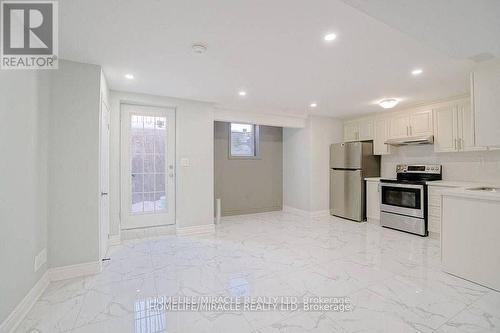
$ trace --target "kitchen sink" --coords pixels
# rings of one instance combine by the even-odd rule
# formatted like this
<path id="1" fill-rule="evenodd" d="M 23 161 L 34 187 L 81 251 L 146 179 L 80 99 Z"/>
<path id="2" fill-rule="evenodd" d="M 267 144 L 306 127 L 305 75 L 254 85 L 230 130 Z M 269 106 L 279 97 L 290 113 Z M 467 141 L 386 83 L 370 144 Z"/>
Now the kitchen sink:
<path id="1" fill-rule="evenodd" d="M 473 191 L 477 191 L 494 192 L 500 192 L 500 188 L 496 187 L 478 187 L 476 188 L 467 188 L 467 190 Z"/>

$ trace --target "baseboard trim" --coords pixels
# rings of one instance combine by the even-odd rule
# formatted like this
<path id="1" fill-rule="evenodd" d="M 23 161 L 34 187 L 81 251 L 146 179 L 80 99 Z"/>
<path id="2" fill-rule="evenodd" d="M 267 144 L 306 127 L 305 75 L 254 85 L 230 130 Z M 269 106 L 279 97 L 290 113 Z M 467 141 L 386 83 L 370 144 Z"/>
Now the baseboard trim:
<path id="1" fill-rule="evenodd" d="M 91 262 L 87 263 L 51 268 L 46 271 L 27 294 L 5 320 L 0 325 L 0 333 L 9 333 L 14 331 L 34 305 L 46 289 L 50 282 L 62 280 L 95 274 L 101 272 L 101 262 Z"/>
<path id="2" fill-rule="evenodd" d="M 113 246 L 120 245 L 121 243 L 121 238 L 120 234 L 116 235 L 111 235 L 109 238 L 108 244 L 109 246 Z"/>
<path id="3" fill-rule="evenodd" d="M 50 280 L 49 271 L 46 271 L 28 293 L 21 301 L 4 321 L 0 325 L 0 333 L 6 333 L 13 332 L 25 317 L 30 310 L 43 293 L 49 284 Z"/>
<path id="4" fill-rule="evenodd" d="M 207 225 L 203 225 L 187 227 L 178 227 L 176 230 L 176 234 L 179 236 L 183 236 L 199 234 L 213 233 L 215 230 L 215 225 L 213 224 L 209 224 Z"/>
<path id="5" fill-rule="evenodd" d="M 283 212 L 284 212 L 288 213 L 305 217 L 310 217 L 310 212 L 305 210 L 300 209 L 293 207 L 284 205 L 283 208 Z"/>
<path id="6" fill-rule="evenodd" d="M 321 210 L 319 211 L 314 211 L 310 213 L 310 216 L 313 217 L 326 217 L 330 215 L 330 211 L 328 210 Z"/>
<path id="7" fill-rule="evenodd" d="M 96 274 L 100 272 L 102 268 L 101 262 L 90 262 L 86 263 L 79 264 L 52 268 L 49 271 L 50 281 L 56 281 Z"/>
<path id="8" fill-rule="evenodd" d="M 283 212 L 284 212 L 305 217 L 310 218 L 326 217 L 330 215 L 330 214 L 329 210 L 312 211 L 308 211 L 289 206 L 283 206 Z"/>

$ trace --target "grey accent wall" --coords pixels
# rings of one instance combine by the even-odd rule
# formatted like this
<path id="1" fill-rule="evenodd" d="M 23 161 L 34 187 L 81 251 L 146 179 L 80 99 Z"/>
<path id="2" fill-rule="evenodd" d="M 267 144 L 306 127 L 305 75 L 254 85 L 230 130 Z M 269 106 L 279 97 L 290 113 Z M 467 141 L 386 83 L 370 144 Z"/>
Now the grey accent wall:
<path id="1" fill-rule="evenodd" d="M 229 137 L 230 123 L 222 122 L 215 122 L 214 130 L 215 134 L 214 146 L 215 166 L 215 198 L 221 198 L 222 216 L 264 212 L 281 210 L 283 199 L 283 132 L 282 127 L 260 126 L 260 155 L 258 159 L 229 159 Z"/>
<path id="2" fill-rule="evenodd" d="M 43 249 L 47 247 L 46 176 L 47 97 L 48 80 L 47 71 L 2 71 L 0 73 L 0 151 L 3 157 L 0 163 L 0 239 L 0 324 L 4 321 L 11 312 L 47 270 L 47 264 L 43 265 L 38 271 L 34 273 L 34 257 Z"/>
<path id="3" fill-rule="evenodd" d="M 51 267 L 55 267 L 99 261 L 99 120 L 100 98 L 100 76 L 101 70 L 99 66 L 60 60 L 58 71 L 51 71 L 51 101 L 49 117 L 48 170 L 49 179 L 48 184 L 48 221 L 49 262 Z"/>

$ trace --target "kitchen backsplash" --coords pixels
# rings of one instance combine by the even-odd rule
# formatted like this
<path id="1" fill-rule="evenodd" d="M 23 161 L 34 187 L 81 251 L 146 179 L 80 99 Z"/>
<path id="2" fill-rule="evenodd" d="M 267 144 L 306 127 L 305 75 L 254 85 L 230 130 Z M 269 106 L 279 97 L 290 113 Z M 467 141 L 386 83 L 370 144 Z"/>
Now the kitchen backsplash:
<path id="1" fill-rule="evenodd" d="M 441 164 L 443 167 L 443 180 L 486 182 L 500 184 L 500 150 L 492 151 L 469 152 L 449 153 L 435 153 L 433 149 L 433 145 L 420 145 L 418 146 L 409 146 L 393 147 L 393 154 L 382 156 L 381 169 L 381 173 L 382 177 L 391 178 L 395 178 L 396 174 L 396 164 Z"/>

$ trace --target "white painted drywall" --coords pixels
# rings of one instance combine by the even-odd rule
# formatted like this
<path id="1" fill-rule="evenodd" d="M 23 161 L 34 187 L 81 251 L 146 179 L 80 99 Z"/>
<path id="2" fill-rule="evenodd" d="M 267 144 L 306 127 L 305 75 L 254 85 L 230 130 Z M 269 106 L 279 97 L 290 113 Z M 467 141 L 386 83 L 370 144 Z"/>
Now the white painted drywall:
<path id="1" fill-rule="evenodd" d="M 58 71 L 51 71 L 51 104 L 49 116 L 48 172 L 49 176 L 48 189 L 49 205 L 48 233 L 50 266 L 54 267 L 99 261 L 99 119 L 100 97 L 100 66 L 64 61 L 60 61 Z"/>
<path id="2" fill-rule="evenodd" d="M 311 206 L 310 210 L 314 212 L 329 210 L 330 180 L 330 171 L 329 167 L 330 159 L 330 144 L 342 142 L 343 126 L 343 122 L 339 119 L 327 117 L 317 117 L 315 116 L 310 118 L 311 125 L 311 202 Z"/>
<path id="3" fill-rule="evenodd" d="M 47 264 L 43 265 L 35 274 L 34 270 L 34 257 L 43 249 L 47 247 L 47 221 L 45 191 L 46 187 L 46 133 L 47 73 L 34 71 L 2 71 L 0 73 L 0 151 L 3 157 L 0 163 L 0 268 L 0 323 L 4 321 L 11 312 L 47 270 Z"/>
<path id="4" fill-rule="evenodd" d="M 329 209 L 329 146 L 333 143 L 341 142 L 343 127 L 341 120 L 329 117 L 312 116 L 307 119 L 305 128 L 300 129 L 284 128 L 283 135 L 283 173 L 284 201 L 282 205 L 311 212 L 325 211 Z"/>
<path id="5" fill-rule="evenodd" d="M 238 122 L 255 124 L 260 125 L 294 128 L 305 128 L 307 118 L 300 115 L 290 115 L 284 114 L 280 115 L 276 114 L 268 114 L 253 112 L 247 112 L 223 109 L 214 109 L 214 120 L 224 122 Z"/>
<path id="6" fill-rule="evenodd" d="M 110 170 L 111 235 L 117 235 L 120 231 L 120 108 L 121 102 L 157 106 L 176 108 L 176 223 L 178 228 L 201 225 L 213 224 L 214 196 L 213 177 L 214 179 L 213 156 L 214 143 L 213 139 L 214 131 L 213 108 L 212 104 L 159 96 L 111 91 L 110 96 L 111 111 Z M 189 158 L 190 166 L 181 166 L 179 162 L 181 158 Z"/>

